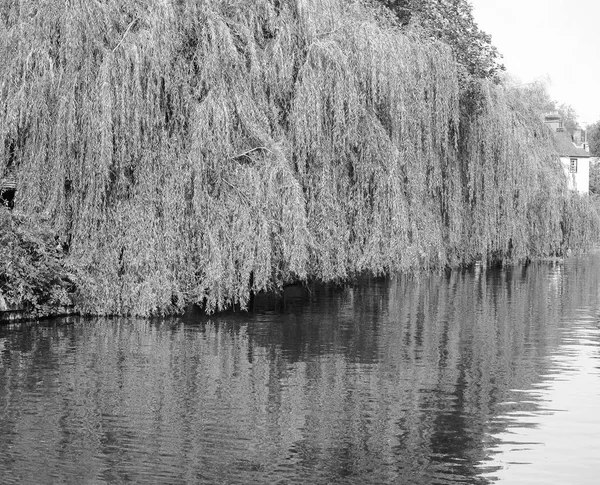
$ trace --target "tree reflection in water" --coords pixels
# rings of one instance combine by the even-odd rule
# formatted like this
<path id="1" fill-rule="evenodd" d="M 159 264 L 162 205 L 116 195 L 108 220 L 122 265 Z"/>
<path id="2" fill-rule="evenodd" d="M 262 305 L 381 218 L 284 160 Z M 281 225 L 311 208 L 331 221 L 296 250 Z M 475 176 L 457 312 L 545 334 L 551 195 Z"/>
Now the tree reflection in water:
<path id="1" fill-rule="evenodd" d="M 542 396 L 524 392 L 561 378 L 556 359 L 563 352 L 576 352 L 569 330 L 574 324 L 585 330 L 591 366 L 598 369 L 599 258 L 483 271 L 479 268 L 440 276 L 363 281 L 342 289 L 313 287 L 307 296 L 286 306 L 284 313 L 258 306 L 255 313 L 165 320 L 95 319 L 0 328 L 0 475 L 5 483 L 99 482 L 121 483 L 489 483 L 507 462 L 497 459 L 515 424 L 514 416 L 528 413 L 536 418 L 518 426 L 537 428 L 547 406 Z"/>

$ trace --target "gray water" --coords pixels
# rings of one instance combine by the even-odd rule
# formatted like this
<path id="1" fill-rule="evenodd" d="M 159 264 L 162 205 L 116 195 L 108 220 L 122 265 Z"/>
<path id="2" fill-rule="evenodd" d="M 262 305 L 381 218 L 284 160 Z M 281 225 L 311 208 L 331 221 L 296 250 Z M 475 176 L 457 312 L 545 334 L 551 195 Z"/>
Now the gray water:
<path id="1" fill-rule="evenodd" d="M 6 484 L 198 483 L 221 484 L 452 484 L 457 483 L 596 484 L 600 461 L 600 260 L 599 256 L 484 272 L 479 268 L 447 275 L 387 281 L 370 280 L 342 289 L 313 289 L 306 298 L 288 299 L 282 310 L 259 306 L 258 313 L 148 321 L 132 319 L 84 319 L 0 327 L 0 483 Z"/>

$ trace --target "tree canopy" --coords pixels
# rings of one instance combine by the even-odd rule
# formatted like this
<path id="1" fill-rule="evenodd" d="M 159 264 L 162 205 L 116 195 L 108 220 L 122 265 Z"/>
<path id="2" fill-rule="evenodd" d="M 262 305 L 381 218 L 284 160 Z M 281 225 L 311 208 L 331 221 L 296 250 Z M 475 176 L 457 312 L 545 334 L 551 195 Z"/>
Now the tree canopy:
<path id="1" fill-rule="evenodd" d="M 556 108 L 563 122 L 564 129 L 572 135 L 579 126 L 577 113 L 574 108 L 570 105 L 566 103 L 560 103 L 562 104 L 555 103 Z"/>
<path id="2" fill-rule="evenodd" d="M 466 70 L 471 77 L 498 80 L 498 74 L 505 69 L 501 62 L 501 56 L 496 47 L 492 44 L 491 36 L 480 29 L 474 19 L 471 5 L 468 0 L 379 0 L 386 6 L 394 12 L 402 25 L 408 26 L 412 25 L 422 29 L 425 35 L 442 41 L 450 46 L 457 60 Z"/>
<path id="3" fill-rule="evenodd" d="M 596 157 L 600 157 L 600 120 L 587 127 L 587 136 L 591 154 Z"/>
<path id="4" fill-rule="evenodd" d="M 571 105 L 553 100 L 548 89 L 548 80 L 543 78 L 537 79 L 529 83 L 521 84 L 515 79 L 505 74 L 503 77 L 503 83 L 508 87 L 512 89 L 540 116 L 552 112 L 556 112 L 562 119 L 564 129 L 572 135 L 579 126 L 577 113 Z"/>
<path id="5" fill-rule="evenodd" d="M 600 120 L 587 127 L 587 139 L 589 146 L 591 155 L 595 157 L 600 157 Z M 600 194 L 600 162 L 597 160 L 593 160 L 590 166 L 590 192 L 594 194 Z"/>

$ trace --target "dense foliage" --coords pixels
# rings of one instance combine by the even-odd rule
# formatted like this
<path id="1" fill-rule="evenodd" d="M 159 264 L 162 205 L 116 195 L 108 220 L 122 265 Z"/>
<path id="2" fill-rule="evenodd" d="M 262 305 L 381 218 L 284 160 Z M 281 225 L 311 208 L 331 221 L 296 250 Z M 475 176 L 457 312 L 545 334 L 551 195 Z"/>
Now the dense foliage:
<path id="1" fill-rule="evenodd" d="M 504 66 L 500 62 L 501 56 L 496 47 L 492 44 L 490 36 L 479 28 L 473 17 L 472 6 L 469 0 L 377 0 L 396 14 L 400 24 L 410 26 L 418 26 L 424 34 L 439 40 L 450 46 L 456 59 L 469 76 L 498 80 L 498 74 L 504 70 Z"/>
<path id="2" fill-rule="evenodd" d="M 589 185 L 590 193 L 596 195 L 600 195 L 600 164 L 599 159 L 595 157 L 590 159 Z"/>
<path id="3" fill-rule="evenodd" d="M 441 43 L 407 36 L 375 19 L 363 2 L 332 0 L 188 0 L 39 2 L 32 0 L 6 0 L 0 7 L 0 135 L 0 172 L 15 171 L 18 182 L 16 206 L 24 215 L 47 217 L 54 233 L 70 242 L 69 263 L 77 274 L 79 307 L 86 313 L 154 314 L 178 312 L 191 302 L 203 305 L 208 312 L 248 302 L 251 293 L 308 278 L 339 282 L 364 271 L 377 274 L 470 264 L 476 260 L 520 260 L 582 247 L 597 233 L 597 216 L 577 219 L 585 202 L 569 194 L 548 130 L 515 90 L 480 80 L 461 93 L 457 66 L 449 48 Z"/>
<path id="4" fill-rule="evenodd" d="M 64 263 L 62 246 L 56 241 L 48 224 L 40 220 L 33 221 L 21 215 L 9 212 L 6 208 L 0 206 L 0 295 L 8 306 L 29 309 L 37 316 L 43 316 L 65 310 L 72 305 L 71 295 L 73 286 Z"/>
<path id="5" fill-rule="evenodd" d="M 590 152 L 594 157 L 600 157 L 600 121 L 598 121 L 587 128 L 587 133 Z"/>
<path id="6" fill-rule="evenodd" d="M 587 127 L 587 140 L 589 145 L 590 153 L 595 157 L 600 157 L 600 121 L 598 121 Z M 590 192 L 597 195 L 600 195 L 600 163 L 598 162 L 598 158 L 592 158 L 590 166 Z"/>
<path id="7" fill-rule="evenodd" d="M 530 83 L 522 84 L 521 81 L 512 78 L 507 74 L 502 75 L 502 83 L 506 86 L 514 90 L 518 91 L 520 99 L 521 97 L 531 109 L 539 113 L 540 116 L 553 113 L 559 116 L 563 123 L 563 128 L 572 135 L 579 126 L 577 113 L 573 107 L 565 103 L 560 103 L 552 99 L 549 90 L 549 79 L 539 78 Z"/>

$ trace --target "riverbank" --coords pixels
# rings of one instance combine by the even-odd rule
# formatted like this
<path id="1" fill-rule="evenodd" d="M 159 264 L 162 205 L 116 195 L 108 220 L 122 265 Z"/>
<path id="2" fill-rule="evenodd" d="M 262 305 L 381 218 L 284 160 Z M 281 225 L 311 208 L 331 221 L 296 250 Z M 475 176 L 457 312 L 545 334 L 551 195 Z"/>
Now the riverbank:
<path id="1" fill-rule="evenodd" d="M 39 305 L 35 308 L 8 304 L 0 291 L 0 324 L 6 324 L 30 321 L 37 321 L 46 319 L 80 315 L 74 306 L 69 307 L 48 305 Z"/>
<path id="2" fill-rule="evenodd" d="M 367 286 L 375 282 L 384 283 L 394 277 L 393 275 L 375 277 L 367 273 L 342 283 L 304 282 L 287 285 L 279 292 L 269 291 L 261 291 L 256 294 L 252 294 L 246 308 L 241 308 L 237 305 L 217 312 L 216 316 L 259 314 L 268 313 L 286 313 L 293 309 L 303 307 L 310 301 L 342 291 L 347 288 Z M 16 305 L 9 306 L 0 292 L 0 325 L 28 322 L 41 322 L 48 319 L 70 317 L 76 318 L 82 316 L 80 309 L 73 304 L 67 307 L 63 306 L 42 305 L 35 308 L 27 308 Z M 493 262 L 488 265 L 481 261 L 476 261 L 471 265 L 447 269 L 446 274 L 470 272 L 477 274 L 487 271 L 493 272 L 504 266 L 509 268 L 520 267 L 525 268 L 531 264 L 540 263 L 564 264 L 566 257 L 553 256 L 540 258 L 519 263 L 511 262 Z M 211 317 L 206 313 L 204 305 L 190 304 L 177 315 L 187 320 L 204 320 Z M 433 276 L 431 272 L 418 275 L 413 274 L 415 281 Z M 600 253 L 600 247 L 595 247 L 590 253 Z M 103 315 L 103 317 L 118 317 L 118 315 Z M 163 315 L 162 317 L 175 316 L 173 315 Z M 90 318 L 95 315 L 85 315 Z M 395 276 L 408 276 L 399 274 Z"/>

